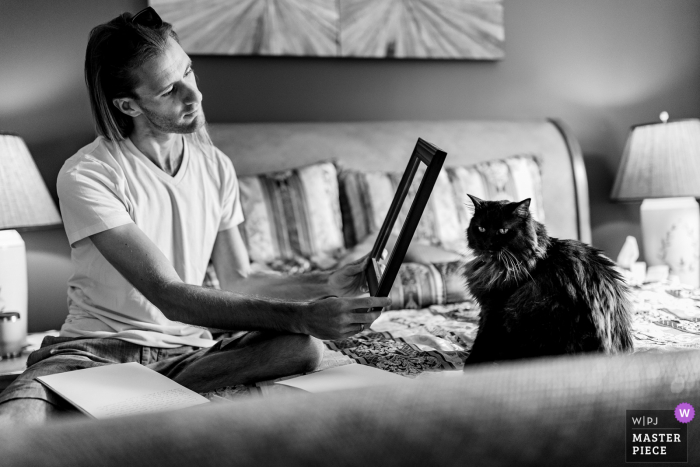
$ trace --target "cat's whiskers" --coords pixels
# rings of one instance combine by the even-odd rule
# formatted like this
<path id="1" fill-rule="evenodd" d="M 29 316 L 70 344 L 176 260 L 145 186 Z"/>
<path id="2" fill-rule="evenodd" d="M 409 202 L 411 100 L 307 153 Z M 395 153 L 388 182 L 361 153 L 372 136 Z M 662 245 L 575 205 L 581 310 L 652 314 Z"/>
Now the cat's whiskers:
<path id="1" fill-rule="evenodd" d="M 503 249 L 498 252 L 499 261 L 503 267 L 506 271 L 505 281 L 508 282 L 510 281 L 512 275 L 512 280 L 517 282 L 520 277 L 519 271 L 523 268 L 521 262 L 516 259 L 513 253 L 506 249 Z"/>
<path id="2" fill-rule="evenodd" d="M 531 279 L 529 280 L 534 280 L 531 275 L 526 264 L 522 261 L 517 258 L 514 253 L 508 250 L 502 250 L 508 254 L 514 264 L 514 267 L 523 272 Z"/>
<path id="3" fill-rule="evenodd" d="M 505 251 L 513 265 L 514 270 L 518 269 L 518 272 L 523 269 L 522 267 L 522 263 L 518 260 L 512 252 L 508 250 L 505 250 Z"/>
<path id="4" fill-rule="evenodd" d="M 508 251 L 508 254 L 512 263 L 513 263 L 514 273 L 517 277 L 517 279 L 523 279 L 522 271 L 525 269 L 522 264 L 515 256 L 512 252 Z"/>
<path id="5" fill-rule="evenodd" d="M 521 271 L 525 273 L 523 277 L 526 273 L 530 280 L 534 280 L 530 274 L 530 272 L 527 267 L 527 265 L 525 262 L 518 259 L 513 252 L 509 251 L 509 252 L 513 259 L 518 265 L 518 267 Z"/>
<path id="6" fill-rule="evenodd" d="M 501 254 L 505 260 L 505 264 L 507 272 L 506 277 L 507 281 L 511 275 L 517 280 L 516 267 L 509 255 L 507 250 L 501 250 Z"/>
<path id="7" fill-rule="evenodd" d="M 508 258 L 503 256 L 503 250 L 502 250 L 497 253 L 498 260 L 501 265 L 505 268 L 506 276 L 505 280 L 508 281 L 511 273 L 511 268 L 509 264 L 508 263 Z"/>

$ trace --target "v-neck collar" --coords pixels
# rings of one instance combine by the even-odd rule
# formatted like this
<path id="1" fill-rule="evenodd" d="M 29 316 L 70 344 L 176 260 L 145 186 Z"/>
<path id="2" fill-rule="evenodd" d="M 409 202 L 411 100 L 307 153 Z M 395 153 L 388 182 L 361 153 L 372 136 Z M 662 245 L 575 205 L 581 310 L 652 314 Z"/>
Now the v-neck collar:
<path id="1" fill-rule="evenodd" d="M 176 174 L 172 176 L 163 170 L 137 148 L 130 138 L 126 137 L 125 142 L 129 150 L 143 162 L 157 177 L 166 182 L 176 184 L 180 182 L 186 173 L 190 156 L 189 144 L 186 137 L 182 134 L 183 142 L 183 154 L 181 163 Z"/>

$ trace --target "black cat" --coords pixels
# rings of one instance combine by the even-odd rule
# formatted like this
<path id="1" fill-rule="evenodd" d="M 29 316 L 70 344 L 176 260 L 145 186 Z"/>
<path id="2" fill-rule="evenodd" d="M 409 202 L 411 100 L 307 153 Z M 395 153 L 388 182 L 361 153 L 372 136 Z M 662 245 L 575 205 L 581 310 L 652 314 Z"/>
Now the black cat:
<path id="1" fill-rule="evenodd" d="M 465 265 L 464 274 L 470 292 L 481 307 L 479 329 L 466 364 L 585 352 L 615 353 L 633 350 L 630 323 L 631 305 L 627 296 L 628 290 L 622 278 L 613 268 L 613 262 L 596 249 L 578 241 L 557 239 L 548 236 L 544 225 L 534 220 L 529 212 L 530 198 L 519 202 L 485 201 L 469 195 L 474 205 L 474 215 L 466 232 L 468 245 L 475 255 L 475 259 Z"/>

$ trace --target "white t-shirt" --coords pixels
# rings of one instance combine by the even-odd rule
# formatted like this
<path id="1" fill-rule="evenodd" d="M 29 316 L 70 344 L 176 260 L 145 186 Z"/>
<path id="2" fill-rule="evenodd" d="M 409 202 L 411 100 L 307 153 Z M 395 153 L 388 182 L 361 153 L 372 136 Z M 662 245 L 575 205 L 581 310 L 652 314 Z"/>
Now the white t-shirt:
<path id="1" fill-rule="evenodd" d="M 133 222 L 154 242 L 173 265 L 184 283 L 202 285 L 217 233 L 236 226 L 243 221 L 237 178 L 231 160 L 215 147 L 201 147 L 190 134 L 184 137 L 184 151 L 181 165 L 175 176 L 169 176 L 138 150 L 128 138 L 119 145 L 100 137 L 67 160 L 59 173 L 57 184 L 60 206 L 65 228 L 70 243 L 74 273 L 68 283 L 68 299 L 69 313 L 59 335 L 69 337 L 111 337 L 146 346 L 170 348 L 186 345 L 208 347 L 215 344 L 208 330 L 169 320 L 116 270 L 102 255 L 88 237 L 94 234 Z"/>

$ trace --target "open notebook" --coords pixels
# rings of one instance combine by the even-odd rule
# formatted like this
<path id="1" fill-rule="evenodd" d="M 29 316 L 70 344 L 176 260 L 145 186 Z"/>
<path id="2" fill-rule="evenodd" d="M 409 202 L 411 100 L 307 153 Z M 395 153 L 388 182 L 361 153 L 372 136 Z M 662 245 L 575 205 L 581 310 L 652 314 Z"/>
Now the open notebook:
<path id="1" fill-rule="evenodd" d="M 185 408 L 210 402 L 208 399 L 162 375 L 140 364 L 134 363 L 114 364 L 46 376 L 38 377 L 39 381 L 89 416 L 99 419 Z"/>

